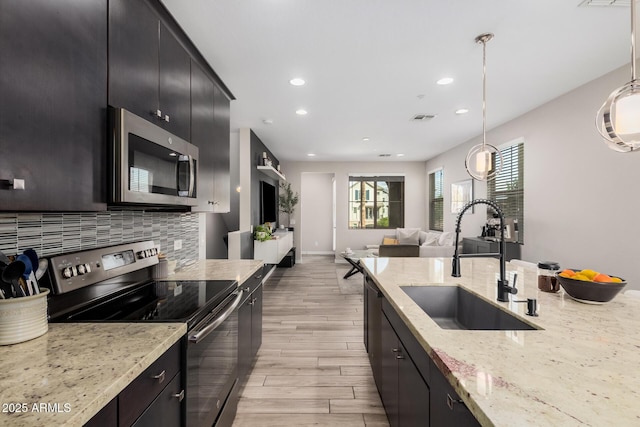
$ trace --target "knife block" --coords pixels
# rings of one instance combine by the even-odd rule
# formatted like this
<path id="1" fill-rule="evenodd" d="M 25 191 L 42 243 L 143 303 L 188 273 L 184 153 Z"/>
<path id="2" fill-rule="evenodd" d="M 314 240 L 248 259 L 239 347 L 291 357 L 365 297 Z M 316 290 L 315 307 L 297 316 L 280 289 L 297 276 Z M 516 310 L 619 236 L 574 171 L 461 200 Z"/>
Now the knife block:
<path id="1" fill-rule="evenodd" d="M 4 299 L 0 299 L 0 345 L 7 345 L 19 343 L 33 339 L 45 334 L 48 330 L 47 309 L 47 297 L 49 293 L 49 289 L 41 289 L 41 293 L 32 296 Z"/>

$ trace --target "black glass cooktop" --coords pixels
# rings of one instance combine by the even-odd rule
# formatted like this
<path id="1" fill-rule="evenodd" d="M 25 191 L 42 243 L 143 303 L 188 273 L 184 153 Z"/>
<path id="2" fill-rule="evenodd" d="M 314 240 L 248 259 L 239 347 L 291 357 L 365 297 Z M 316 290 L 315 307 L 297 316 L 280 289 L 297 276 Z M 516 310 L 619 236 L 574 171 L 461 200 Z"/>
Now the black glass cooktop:
<path id="1" fill-rule="evenodd" d="M 50 308 L 57 308 L 51 312 L 51 321 L 58 322 L 91 321 L 95 322 L 106 321 L 146 321 L 185 322 L 191 327 L 228 297 L 238 286 L 237 281 L 225 280 L 208 280 L 206 281 L 184 281 L 150 282 L 139 284 L 123 284 L 95 285 L 75 292 L 58 296 Z"/>

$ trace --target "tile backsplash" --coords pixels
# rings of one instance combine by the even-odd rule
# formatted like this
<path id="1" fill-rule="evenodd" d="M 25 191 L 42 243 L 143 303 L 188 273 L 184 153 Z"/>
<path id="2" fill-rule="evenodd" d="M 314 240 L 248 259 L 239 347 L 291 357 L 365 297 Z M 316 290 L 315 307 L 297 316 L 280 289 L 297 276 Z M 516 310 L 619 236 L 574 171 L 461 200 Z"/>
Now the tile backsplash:
<path id="1" fill-rule="evenodd" d="M 198 214 L 188 213 L 148 212 L 138 211 L 112 211 L 92 213 L 34 213 L 0 214 L 0 248 L 6 255 L 13 255 L 32 247 L 39 255 L 43 257 L 143 240 L 153 240 L 170 259 L 179 260 L 198 259 L 199 252 L 198 239 L 199 231 Z M 174 251 L 174 242 L 177 238 L 182 240 L 182 249 Z"/>

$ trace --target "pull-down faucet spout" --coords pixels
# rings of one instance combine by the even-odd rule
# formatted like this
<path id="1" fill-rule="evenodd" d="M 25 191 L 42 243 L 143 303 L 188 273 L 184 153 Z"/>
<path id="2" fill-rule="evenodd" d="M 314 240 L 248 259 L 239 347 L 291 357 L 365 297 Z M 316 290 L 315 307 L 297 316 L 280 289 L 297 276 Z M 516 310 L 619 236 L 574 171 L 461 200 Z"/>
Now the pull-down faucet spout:
<path id="1" fill-rule="evenodd" d="M 477 199 L 470 202 L 462 208 L 456 220 L 455 250 L 452 262 L 452 277 L 460 277 L 460 258 L 465 257 L 499 257 L 500 269 L 499 268 L 500 277 L 497 283 L 497 300 L 503 302 L 509 302 L 508 294 L 516 294 L 518 289 L 514 286 L 510 287 L 508 281 L 505 276 L 506 269 L 505 248 L 506 247 L 504 233 L 504 216 L 500 208 L 494 201 L 486 199 Z M 465 212 L 470 208 L 477 204 L 485 204 L 489 206 L 495 211 L 499 218 L 500 222 L 501 237 L 499 247 L 499 253 L 479 254 L 459 254 L 459 249 L 458 245 L 459 241 L 460 227 L 461 220 Z"/>

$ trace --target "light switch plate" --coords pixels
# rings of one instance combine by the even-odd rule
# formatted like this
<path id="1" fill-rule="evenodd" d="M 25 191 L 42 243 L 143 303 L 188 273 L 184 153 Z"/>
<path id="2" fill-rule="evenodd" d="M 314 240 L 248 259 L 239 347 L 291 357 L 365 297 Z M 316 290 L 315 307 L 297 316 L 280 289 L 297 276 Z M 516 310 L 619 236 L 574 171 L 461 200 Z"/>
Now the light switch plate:
<path id="1" fill-rule="evenodd" d="M 177 239 L 175 240 L 174 241 L 174 250 L 178 250 L 182 249 L 182 241 L 181 239 Z"/>

